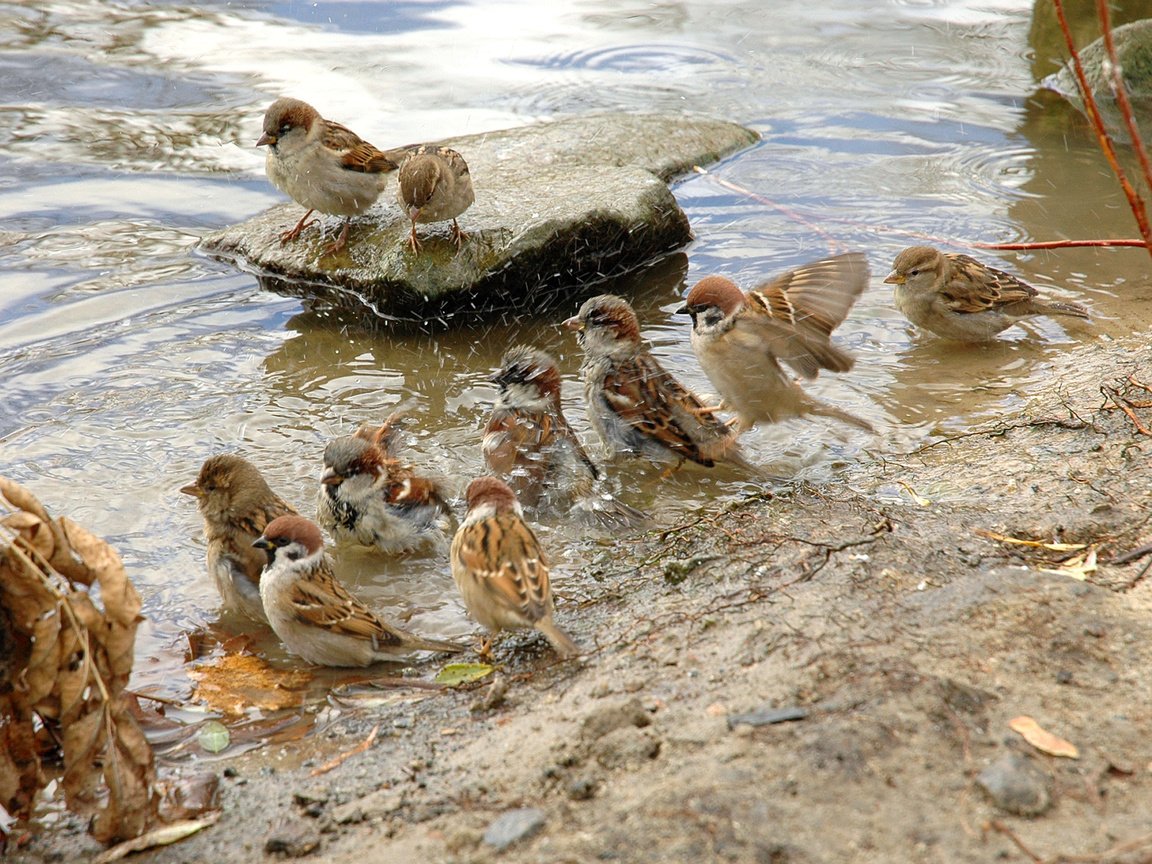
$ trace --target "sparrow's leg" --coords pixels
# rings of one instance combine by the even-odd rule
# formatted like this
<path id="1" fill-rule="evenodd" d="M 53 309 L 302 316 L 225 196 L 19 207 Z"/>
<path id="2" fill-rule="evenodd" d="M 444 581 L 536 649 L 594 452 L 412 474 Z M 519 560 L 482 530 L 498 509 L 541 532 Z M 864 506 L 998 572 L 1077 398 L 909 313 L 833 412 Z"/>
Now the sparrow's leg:
<path id="1" fill-rule="evenodd" d="M 698 409 L 698 413 L 708 415 L 714 414 L 720 411 L 728 409 L 723 399 L 722 399 L 714 406 L 704 406 Z"/>
<path id="2" fill-rule="evenodd" d="M 493 637 L 491 633 L 482 643 L 477 652 L 478 658 L 483 662 L 491 665 L 494 661 L 492 653 L 492 647 Z"/>
<path id="3" fill-rule="evenodd" d="M 453 217 L 452 224 L 452 237 L 456 245 L 458 252 L 462 247 L 464 242 L 467 238 L 466 234 L 459 226 L 456 219 Z"/>
<path id="4" fill-rule="evenodd" d="M 421 244 L 417 236 L 416 229 L 416 224 L 415 220 L 412 220 L 409 241 L 409 245 L 413 253 L 417 255 L 420 253 L 421 248 Z"/>
<path id="5" fill-rule="evenodd" d="M 281 245 L 296 239 L 304 229 L 310 225 L 315 223 L 316 220 L 308 221 L 315 209 L 309 209 L 304 215 L 293 229 L 280 233 L 280 240 Z"/>
<path id="6" fill-rule="evenodd" d="M 342 250 L 347 244 L 350 227 L 350 218 L 345 220 L 344 224 L 340 233 L 335 241 L 325 247 L 326 254 L 334 254 Z"/>

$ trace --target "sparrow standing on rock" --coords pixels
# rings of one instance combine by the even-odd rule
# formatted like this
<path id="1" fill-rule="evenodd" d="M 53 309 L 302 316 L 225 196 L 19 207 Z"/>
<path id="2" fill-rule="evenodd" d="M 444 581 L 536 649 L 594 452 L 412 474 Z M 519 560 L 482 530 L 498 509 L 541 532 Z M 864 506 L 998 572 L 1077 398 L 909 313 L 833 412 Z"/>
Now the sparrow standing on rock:
<path id="1" fill-rule="evenodd" d="M 561 379 L 553 358 L 545 352 L 526 346 L 516 346 L 504 354 L 501 367 L 493 380 L 500 390 L 482 440 L 482 450 L 489 469 L 507 482 L 522 505 L 541 512 L 588 514 L 606 526 L 642 525 L 648 517 L 606 493 L 597 493 L 595 487 L 602 474 L 589 457 L 564 416 L 561 404 Z"/>
<path id="2" fill-rule="evenodd" d="M 743 458 L 732 431 L 657 362 L 642 342 L 636 314 L 627 302 L 616 295 L 601 295 L 584 302 L 577 315 L 566 320 L 563 325 L 575 331 L 586 355 L 581 368 L 589 419 L 611 457 L 620 452 L 658 462 L 674 461 L 673 469 L 686 459 L 709 468 L 724 460 L 755 473 L 760 472 Z"/>
<path id="3" fill-rule="evenodd" d="M 267 176 L 273 184 L 308 210 L 294 228 L 279 235 L 282 244 L 295 239 L 310 223 L 309 218 L 314 211 L 345 217 L 341 234 L 325 251 L 334 253 L 343 249 L 347 242 L 351 217 L 365 212 L 374 204 L 384 187 L 388 174 L 396 170 L 407 154 L 406 150 L 381 151 L 342 125 L 325 119 L 310 105 L 298 99 L 279 98 L 267 109 L 263 123 L 263 132 L 255 146 L 267 146 L 266 167 Z"/>
<path id="4" fill-rule="evenodd" d="M 1006 272 L 987 266 L 966 255 L 954 253 L 943 253 L 931 247 L 918 246 L 905 249 L 896 257 L 892 271 L 883 281 L 894 286 L 895 305 L 912 323 L 941 337 L 968 342 L 989 341 L 1002 331 L 1026 317 L 1038 315 L 1062 315 L 1085 319 L 1090 317 L 1087 309 L 1078 303 L 1039 300 L 1036 289 Z"/>
<path id="5" fill-rule="evenodd" d="M 256 468 L 247 460 L 231 454 L 220 454 L 209 458 L 203 463 L 195 483 L 181 487 L 180 492 L 195 497 L 204 522 L 204 529 L 207 542 L 207 568 L 227 608 L 240 612 L 257 621 L 266 621 L 260 594 L 260 578 L 267 556 L 251 547 L 267 525 L 277 517 L 296 514 L 296 510 L 274 493 Z"/>
<path id="6" fill-rule="evenodd" d="M 579 647 L 553 623 L 553 605 L 547 564 L 536 537 L 524 520 L 521 508 L 512 490 L 504 482 L 492 477 L 481 477 L 472 481 L 467 490 L 467 514 L 454 538 L 451 549 L 452 572 L 469 614 L 493 634 L 502 630 L 535 629 L 543 633 L 561 658 L 579 654 Z M 491 635 L 480 652 L 484 657 L 490 653 Z"/>
<path id="7" fill-rule="evenodd" d="M 680 312 L 692 317 L 691 345 L 704 371 L 722 397 L 724 406 L 736 412 L 735 430 L 738 435 L 760 421 L 775 422 L 809 414 L 834 418 L 874 432 L 868 421 L 808 396 L 780 364 L 785 363 L 806 379 L 814 379 L 822 368 L 841 373 L 851 369 L 855 359 L 829 341 L 832 331 L 841 323 L 868 282 L 868 265 L 863 253 L 850 253 L 808 263 L 744 294 L 731 280 L 717 275 L 703 278 L 691 289 Z"/>
<path id="8" fill-rule="evenodd" d="M 391 454 L 398 419 L 394 414 L 379 427 L 362 426 L 354 435 L 337 438 L 326 446 L 317 506 L 319 520 L 337 542 L 352 542 L 374 547 L 388 555 L 419 551 L 427 547 L 444 552 L 455 527 L 455 520 L 440 483 L 419 475 Z"/>
<path id="9" fill-rule="evenodd" d="M 411 151 L 400 167 L 397 197 L 402 210 L 411 222 L 410 247 L 417 255 L 421 247 L 416 231 L 416 225 L 448 220 L 452 221 L 452 237 L 459 251 L 466 237 L 455 219 L 474 203 L 474 191 L 468 166 L 463 157 L 456 151 L 446 147 L 423 145 Z"/>
<path id="10" fill-rule="evenodd" d="M 457 644 L 421 638 L 386 623 L 352 595 L 335 577 L 331 562 L 324 552 L 320 530 L 315 524 L 300 516 L 282 516 L 272 521 L 252 546 L 265 551 L 267 563 L 260 586 L 260 595 L 271 627 L 290 652 L 317 666 L 362 667 L 383 660 L 396 660 L 415 651 L 458 652 L 464 649 Z"/>

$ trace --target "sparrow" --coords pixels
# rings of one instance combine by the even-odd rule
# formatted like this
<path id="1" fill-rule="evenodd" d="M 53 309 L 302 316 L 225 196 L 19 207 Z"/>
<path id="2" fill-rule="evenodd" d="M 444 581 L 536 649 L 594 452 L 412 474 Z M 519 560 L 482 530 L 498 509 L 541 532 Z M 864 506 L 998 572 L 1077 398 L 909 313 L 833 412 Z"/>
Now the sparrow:
<path id="1" fill-rule="evenodd" d="M 739 435 L 759 421 L 775 422 L 806 415 L 831 417 L 869 431 L 875 431 L 868 421 L 807 395 L 781 365 L 782 361 L 805 379 L 814 379 L 822 368 L 841 373 L 851 369 L 855 359 L 829 341 L 832 331 L 839 325 L 868 283 L 868 263 L 863 253 L 849 253 L 805 264 L 745 293 L 726 277 L 709 275 L 695 284 L 678 312 L 692 316 L 691 344 L 703 370 L 722 396 L 722 405 L 736 412 L 734 430 Z"/>
<path id="2" fill-rule="evenodd" d="M 1078 303 L 1040 300 L 1036 289 L 1006 272 L 987 266 L 964 254 L 943 253 L 927 245 L 905 248 L 896 258 L 891 272 L 883 282 L 894 285 L 895 306 L 914 324 L 943 338 L 969 342 L 989 341 L 1002 331 L 1026 317 L 1038 315 L 1063 315 L 1085 319 L 1090 317 L 1088 310 Z"/>
<path id="3" fill-rule="evenodd" d="M 347 242 L 351 217 L 365 212 L 374 204 L 384 187 L 389 173 L 396 170 L 409 151 L 403 148 L 382 152 L 341 124 L 324 119 L 312 106 L 300 100 L 286 97 L 276 100 L 265 112 L 262 133 L 255 146 L 267 146 L 266 172 L 270 182 L 308 210 L 295 227 L 280 234 L 281 244 L 296 239 L 309 223 L 309 218 L 314 211 L 346 217 L 341 233 L 326 251 L 334 253 L 344 248 Z"/>
<path id="4" fill-rule="evenodd" d="M 411 222 L 409 244 L 413 252 L 418 254 L 421 247 L 416 231 L 416 224 L 452 220 L 452 237 L 459 251 L 466 237 L 455 219 L 474 203 L 474 191 L 468 166 L 463 157 L 456 151 L 446 147 L 422 145 L 412 150 L 400 165 L 397 196 L 401 208 Z"/>
<path id="5" fill-rule="evenodd" d="M 482 451 L 489 470 L 507 482 L 521 504 L 536 512 L 588 515 L 607 527 L 627 527 L 645 523 L 648 517 L 605 492 L 597 492 L 597 486 L 602 477 L 564 416 L 561 404 L 561 378 L 553 358 L 544 351 L 521 345 L 507 351 L 493 380 L 498 388 L 498 395 L 482 438 Z"/>
<path id="6" fill-rule="evenodd" d="M 446 550 L 455 525 L 455 518 L 446 500 L 446 494 L 440 482 L 418 474 L 392 454 L 398 417 L 393 414 L 380 427 L 362 426 L 352 435 L 340 437 L 330 442 L 325 449 L 317 505 L 319 522 L 337 542 L 351 542 L 373 547 L 387 554 L 421 551 L 427 547 L 442 552 Z"/>
<path id="7" fill-rule="evenodd" d="M 180 492 L 195 497 L 203 519 L 207 546 L 207 568 L 227 608 L 240 612 L 262 623 L 266 618 L 259 594 L 261 574 L 267 556 L 251 547 L 271 521 L 281 516 L 295 515 L 297 511 L 272 491 L 256 467 L 240 456 L 219 453 L 204 462 L 194 483 L 181 487 Z"/>
<path id="8" fill-rule="evenodd" d="M 478 477 L 470 483 L 466 491 L 467 514 L 453 538 L 450 554 L 452 573 L 468 612 L 493 635 L 501 630 L 536 629 L 545 636 L 561 657 L 572 657 L 579 653 L 579 647 L 555 625 L 548 567 L 537 538 L 524 520 L 520 504 L 507 484 L 495 477 Z M 490 653 L 491 635 L 480 651 L 483 657 Z"/>
<path id="9" fill-rule="evenodd" d="M 308 519 L 294 514 L 274 519 L 252 546 L 266 553 L 266 564 L 260 586 L 260 594 L 269 624 L 288 650 L 310 663 L 327 666 L 362 667 L 381 660 L 395 660 L 416 651 L 459 652 L 462 646 L 449 642 L 421 638 L 385 622 L 351 594 L 335 577 L 331 561 L 325 553 L 319 528 Z"/>
<path id="10" fill-rule="evenodd" d="M 760 471 L 746 461 L 736 442 L 734 433 L 708 408 L 658 363 L 642 342 L 636 314 L 627 302 L 616 295 L 602 295 L 586 300 L 577 314 L 562 323 L 575 332 L 586 353 L 581 369 L 589 420 L 611 457 L 619 453 L 642 457 L 656 463 L 673 461 L 672 471 L 686 460 L 710 467 L 723 460 L 755 473 Z"/>

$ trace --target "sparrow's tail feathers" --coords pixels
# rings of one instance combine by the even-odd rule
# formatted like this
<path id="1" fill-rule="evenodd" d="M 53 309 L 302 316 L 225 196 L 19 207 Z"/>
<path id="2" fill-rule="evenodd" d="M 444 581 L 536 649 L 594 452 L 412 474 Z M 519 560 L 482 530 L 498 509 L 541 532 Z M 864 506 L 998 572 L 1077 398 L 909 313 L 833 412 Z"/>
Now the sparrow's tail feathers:
<path id="1" fill-rule="evenodd" d="M 1045 301 L 1041 302 L 1034 302 L 1034 306 L 1038 307 L 1040 314 L 1055 315 L 1063 315 L 1085 319 L 1089 319 L 1090 315 L 1087 309 L 1080 304 L 1072 302 L 1056 301 Z"/>
<path id="2" fill-rule="evenodd" d="M 580 654 L 581 650 L 575 642 L 555 625 L 550 614 L 536 623 L 536 627 L 547 639 L 557 653 L 563 658 L 571 658 Z"/>
<path id="3" fill-rule="evenodd" d="M 871 433 L 875 433 L 876 429 L 868 421 L 853 414 L 830 404 L 813 399 L 810 414 L 836 419 Z"/>

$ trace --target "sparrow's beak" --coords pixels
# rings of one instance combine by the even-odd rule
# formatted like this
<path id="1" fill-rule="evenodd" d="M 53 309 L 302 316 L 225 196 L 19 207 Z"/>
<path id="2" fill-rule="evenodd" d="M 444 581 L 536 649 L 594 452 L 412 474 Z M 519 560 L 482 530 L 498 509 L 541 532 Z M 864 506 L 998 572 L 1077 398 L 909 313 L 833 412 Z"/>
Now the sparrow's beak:
<path id="1" fill-rule="evenodd" d="M 676 310 L 674 314 L 692 314 L 692 309 L 687 305 L 685 305 Z"/>
<path id="2" fill-rule="evenodd" d="M 562 326 L 574 331 L 579 332 L 583 331 L 585 328 L 583 323 L 578 316 L 573 316 L 562 322 Z"/>
<path id="3" fill-rule="evenodd" d="M 253 547 L 267 551 L 270 551 L 274 549 L 274 544 L 263 536 L 261 536 L 255 540 L 252 544 Z"/>
<path id="4" fill-rule="evenodd" d="M 321 477 L 321 481 L 322 485 L 337 486 L 341 484 L 345 478 L 330 468 L 326 468 Z"/>
<path id="5" fill-rule="evenodd" d="M 257 141 L 255 146 L 275 145 L 278 139 L 275 135 L 267 132 L 264 132 Z"/>
<path id="6" fill-rule="evenodd" d="M 190 484 L 179 488 L 181 493 L 198 498 L 202 497 L 202 492 L 196 484 Z"/>
<path id="7" fill-rule="evenodd" d="M 888 284 L 902 285 L 906 283 L 906 277 L 893 270 L 883 281 Z"/>

